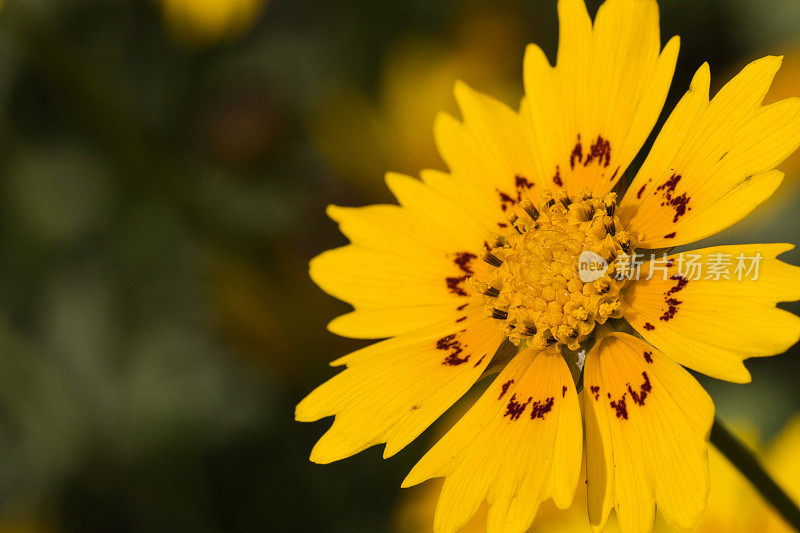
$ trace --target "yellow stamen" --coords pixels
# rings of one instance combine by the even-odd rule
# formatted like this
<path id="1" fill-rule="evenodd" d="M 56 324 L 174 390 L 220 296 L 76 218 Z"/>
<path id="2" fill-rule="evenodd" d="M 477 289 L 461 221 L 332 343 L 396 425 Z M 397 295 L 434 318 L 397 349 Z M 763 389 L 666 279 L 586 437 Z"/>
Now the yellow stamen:
<path id="1" fill-rule="evenodd" d="M 521 202 L 520 211 L 511 217 L 514 228 L 489 250 L 485 258 L 489 265 L 487 278 L 471 280 L 476 290 L 484 294 L 485 313 L 502 322 L 506 337 L 517 346 L 523 342 L 534 348 L 561 343 L 574 351 L 591 334 L 596 324 L 621 316 L 620 292 L 626 280 L 616 277 L 617 258 L 631 254 L 636 244 L 634 236 L 625 231 L 616 213 L 616 193 L 610 193 L 602 198 L 594 198 L 587 189 L 581 195 L 570 197 L 561 191 L 555 195 L 548 192 L 543 194 L 538 209 L 529 201 Z M 587 257 L 596 258 L 600 269 L 592 279 L 587 279 L 585 266 L 579 263 Z"/>

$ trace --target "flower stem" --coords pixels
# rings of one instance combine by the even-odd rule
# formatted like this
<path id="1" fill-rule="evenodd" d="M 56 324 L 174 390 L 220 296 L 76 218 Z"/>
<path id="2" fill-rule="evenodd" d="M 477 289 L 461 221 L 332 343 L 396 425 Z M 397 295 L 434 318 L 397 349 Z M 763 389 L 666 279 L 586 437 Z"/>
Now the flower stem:
<path id="1" fill-rule="evenodd" d="M 745 476 L 761 495 L 796 531 L 800 532 L 800 508 L 772 478 L 752 451 L 747 447 L 724 426 L 718 418 L 716 418 L 711 431 L 710 440 L 713 445 Z"/>

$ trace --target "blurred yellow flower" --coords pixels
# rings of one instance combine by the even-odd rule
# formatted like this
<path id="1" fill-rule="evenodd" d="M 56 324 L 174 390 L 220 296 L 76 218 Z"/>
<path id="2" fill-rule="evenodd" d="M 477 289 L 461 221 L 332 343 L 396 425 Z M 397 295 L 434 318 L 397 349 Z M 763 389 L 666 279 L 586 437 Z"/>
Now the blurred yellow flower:
<path id="1" fill-rule="evenodd" d="M 173 35 L 184 43 L 194 46 L 206 46 L 215 44 L 225 39 L 231 39 L 239 36 L 250 28 L 257 18 L 266 3 L 266 0 L 161 0 L 163 14 L 166 24 Z"/>
<path id="2" fill-rule="evenodd" d="M 405 172 L 414 172 L 420 168 L 442 168 L 442 162 L 435 145 L 431 124 L 441 110 L 455 111 L 452 95 L 453 81 L 460 79 L 479 89 L 489 91 L 504 102 L 517 104 L 522 91 L 517 68 L 519 53 L 525 43 L 524 31 L 518 15 L 512 7 L 495 5 L 465 13 L 450 33 L 454 35 L 449 46 L 428 39 L 409 37 L 396 45 L 385 57 L 376 98 L 372 98 L 352 86 L 342 86 L 331 94 L 312 121 L 312 134 L 319 150 L 337 172 L 364 188 L 383 191 L 382 181 L 374 179 L 390 168 Z"/>
<path id="3" fill-rule="evenodd" d="M 797 96 L 798 90 L 800 87 L 800 41 L 793 44 L 788 44 L 782 48 L 785 52 L 783 60 L 782 68 L 776 76 L 772 86 L 765 99 L 765 104 L 771 104 L 779 101 L 783 99 Z M 789 180 L 800 180 L 800 151 L 793 154 L 778 167 L 783 170 Z"/>
<path id="4" fill-rule="evenodd" d="M 756 531 L 771 533 L 789 533 L 793 531 L 757 493 L 743 476 L 714 448 L 709 448 L 710 472 L 711 481 L 708 506 L 701 521 L 693 531 L 697 533 L 749 533 Z M 772 442 L 763 457 L 766 468 L 795 501 L 800 501 L 800 456 L 797 452 L 800 447 L 800 416 L 796 416 Z M 442 483 L 440 478 L 428 483 L 405 490 L 399 503 L 394 525 L 396 533 L 418 533 L 432 530 L 433 518 Z M 566 511 L 559 511 L 550 501 L 543 505 L 530 531 L 534 533 L 583 533 L 591 530 L 586 518 L 586 484 L 580 483 L 572 506 Z M 486 509 L 484 504 L 461 533 L 481 533 L 485 531 Z M 653 530 L 660 533 L 675 533 L 686 531 L 669 526 L 659 515 Z M 619 530 L 613 516 L 604 531 L 608 533 L 615 533 Z M 755 442 L 751 431 L 746 431 L 745 441 Z"/>

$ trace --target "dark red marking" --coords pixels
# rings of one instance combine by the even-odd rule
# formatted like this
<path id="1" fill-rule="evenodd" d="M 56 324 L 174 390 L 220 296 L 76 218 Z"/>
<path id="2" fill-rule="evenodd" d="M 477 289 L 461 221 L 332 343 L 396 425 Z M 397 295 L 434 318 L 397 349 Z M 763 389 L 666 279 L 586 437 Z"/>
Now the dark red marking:
<path id="1" fill-rule="evenodd" d="M 663 321 L 669 321 L 675 316 L 679 309 L 679 307 L 683 302 L 673 297 L 673 295 L 681 291 L 688 284 L 689 280 L 680 275 L 677 274 L 670 277 L 671 280 L 677 281 L 676 285 L 667 290 L 664 294 L 664 297 L 666 308 L 663 313 L 659 318 Z"/>
<path id="2" fill-rule="evenodd" d="M 448 277 L 445 279 L 448 290 L 452 293 L 459 296 L 467 296 L 467 293 L 461 285 L 467 280 L 468 276 L 467 275 L 459 277 Z"/>
<path id="3" fill-rule="evenodd" d="M 682 176 L 677 174 L 673 173 L 671 177 L 665 182 L 657 187 L 654 193 L 660 191 L 664 191 L 664 195 L 674 193 L 676 187 L 682 178 Z"/>
<path id="4" fill-rule="evenodd" d="M 668 307 L 663 313 L 659 320 L 665 321 L 669 321 L 674 317 L 677 312 L 679 308 L 678 306 L 683 302 L 674 298 L 667 298 L 665 301 Z"/>
<path id="5" fill-rule="evenodd" d="M 679 218 L 686 214 L 686 212 L 692 210 L 688 205 L 691 198 L 685 192 L 678 196 L 674 196 L 675 188 L 683 176 L 673 173 L 671 177 L 664 183 L 656 188 L 654 194 L 661 192 L 663 195 L 662 207 L 668 205 L 676 210 L 673 220 L 673 224 L 677 222 Z"/>
<path id="6" fill-rule="evenodd" d="M 689 280 L 678 274 L 673 275 L 669 278 L 678 282 L 675 286 L 666 291 L 664 296 L 666 298 L 676 293 L 681 291 L 688 284 Z"/>
<path id="7" fill-rule="evenodd" d="M 436 343 L 436 349 L 444 351 L 450 351 L 441 364 L 449 366 L 457 366 L 468 361 L 470 357 L 470 354 L 462 355 L 466 346 L 462 345 L 461 341 L 457 337 L 455 333 L 441 338 Z"/>
<path id="8" fill-rule="evenodd" d="M 506 193 L 496 189 L 496 190 L 499 195 L 501 204 L 501 208 L 503 212 L 507 211 L 508 207 L 516 204 L 518 201 Z"/>
<path id="9" fill-rule="evenodd" d="M 647 396 L 651 392 L 652 388 L 649 378 L 646 372 L 642 372 L 642 376 L 644 381 L 640 386 L 638 392 L 633 390 L 630 384 L 627 384 L 628 391 L 631 395 L 631 397 L 636 404 L 640 406 L 644 406 Z"/>
<path id="10" fill-rule="evenodd" d="M 588 154 L 584 162 L 584 166 L 587 166 L 591 163 L 596 160 L 598 164 L 604 167 L 608 167 L 610 163 L 611 147 L 609 141 L 598 135 L 597 139 L 591 146 Z"/>
<path id="11" fill-rule="evenodd" d="M 480 359 L 473 365 L 474 368 L 479 366 L 482 362 L 486 356 L 486 354 L 483 354 Z"/>
<path id="12" fill-rule="evenodd" d="M 456 323 L 459 323 L 467 319 L 467 316 L 465 316 L 458 318 L 456 321 Z"/>
<path id="13" fill-rule="evenodd" d="M 514 393 L 506 407 L 506 411 L 504 416 L 509 416 L 512 421 L 516 421 L 521 415 L 524 411 L 532 399 L 530 396 L 524 403 L 520 403 L 515 400 L 516 396 Z"/>
<path id="14" fill-rule="evenodd" d="M 652 356 L 652 352 L 645 351 L 643 354 L 646 362 L 652 364 L 653 362 Z"/>
<path id="15" fill-rule="evenodd" d="M 651 331 L 655 329 L 655 326 L 648 322 L 647 321 L 644 325 L 644 329 L 648 331 Z"/>
<path id="16" fill-rule="evenodd" d="M 470 303 L 466 303 L 461 305 L 456 308 L 457 311 L 461 311 L 465 309 L 469 304 Z"/>
<path id="17" fill-rule="evenodd" d="M 613 182 L 617 176 L 618 173 L 620 169 L 619 165 L 615 170 L 611 177 L 608 180 Z"/>
<path id="18" fill-rule="evenodd" d="M 600 387 L 598 386 L 591 386 L 590 389 L 593 395 L 594 395 L 595 401 L 598 401 L 599 399 L 599 393 Z"/>
<path id="19" fill-rule="evenodd" d="M 514 379 L 511 379 L 503 384 L 501 388 L 502 389 L 500 395 L 498 399 L 502 399 L 502 398 L 506 393 L 509 387 L 514 383 Z"/>
<path id="20" fill-rule="evenodd" d="M 567 386 L 562 386 L 562 398 L 566 396 L 565 395 L 568 389 Z"/>
<path id="21" fill-rule="evenodd" d="M 515 185 L 517 189 L 531 189 L 534 185 L 534 183 L 530 182 L 525 177 L 517 175 L 515 178 Z"/>
<path id="22" fill-rule="evenodd" d="M 664 238 L 668 239 L 675 238 L 676 234 L 676 232 L 674 232 L 664 235 Z"/>
<path id="23" fill-rule="evenodd" d="M 637 199 L 641 199 L 641 197 L 647 185 L 648 184 L 644 184 L 639 190 L 636 195 Z"/>
<path id="24" fill-rule="evenodd" d="M 469 276 L 473 275 L 474 273 L 471 267 L 471 262 L 478 257 L 470 252 L 459 252 L 455 254 L 454 262 L 465 275 L 458 277 L 447 277 L 445 281 L 450 292 L 459 296 L 467 296 L 467 292 L 463 289 L 463 284 Z"/>
<path id="25" fill-rule="evenodd" d="M 472 260 L 477 259 L 476 255 L 469 252 L 460 252 L 456 254 L 454 261 L 457 266 L 465 273 L 470 275 L 475 274 L 471 268 L 471 264 Z"/>
<path id="26" fill-rule="evenodd" d="M 560 175 L 560 171 L 559 166 L 556 166 L 556 172 L 552 179 L 552 180 L 557 186 L 562 187 L 563 185 L 563 181 Z"/>
<path id="27" fill-rule="evenodd" d="M 503 222 L 499 222 L 497 225 L 501 228 L 507 228 L 508 226 L 508 224 Z"/>
<path id="28" fill-rule="evenodd" d="M 627 420 L 628 418 L 628 414 L 626 402 L 626 393 L 622 393 L 624 394 L 616 401 L 610 401 L 610 406 L 614 409 L 617 418 Z"/>
<path id="29" fill-rule="evenodd" d="M 582 162 L 583 157 L 581 140 L 578 134 L 577 142 L 572 151 L 570 155 L 570 167 L 574 170 L 576 158 L 579 163 Z"/>
<path id="30" fill-rule="evenodd" d="M 540 419 L 544 419 L 544 415 L 552 410 L 554 402 L 554 397 L 547 397 L 543 402 L 537 401 L 532 404 L 531 420 Z"/>

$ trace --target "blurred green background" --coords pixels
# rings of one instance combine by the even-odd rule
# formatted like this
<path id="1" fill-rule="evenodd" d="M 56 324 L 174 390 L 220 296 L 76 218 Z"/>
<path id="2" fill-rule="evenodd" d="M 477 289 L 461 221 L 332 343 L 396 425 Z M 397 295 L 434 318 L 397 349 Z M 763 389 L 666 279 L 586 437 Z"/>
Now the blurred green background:
<path id="1" fill-rule="evenodd" d="M 317 253 L 345 242 L 323 212 L 328 203 L 360 205 L 391 200 L 381 177 L 389 169 L 415 174 L 421 167 L 442 167 L 433 147 L 432 122 L 438 109 L 455 111 L 450 89 L 458 78 L 515 106 L 520 96 L 523 45 L 537 41 L 554 58 L 557 36 L 555 0 L 271 0 L 5 0 L 0 11 L 0 398 L 0 531 L 382 531 L 394 529 L 401 480 L 438 431 L 436 427 L 391 460 L 382 461 L 377 447 L 331 466 L 308 463 L 310 448 L 329 423 L 293 423 L 294 404 L 335 371 L 326 362 L 365 344 L 328 334 L 324 324 L 349 308 L 324 294 L 307 279 L 307 261 Z M 788 54 L 771 99 L 800 94 L 800 3 L 795 0 L 664 0 L 662 4 L 662 39 L 680 33 L 683 47 L 667 109 L 682 95 L 695 68 L 708 59 L 717 87 L 748 61 L 771 52 Z M 755 381 L 746 387 L 705 380 L 725 420 L 746 423 L 768 439 L 800 406 L 798 349 L 790 355 L 749 363 Z M 713 242 L 800 242 L 800 157 L 783 164 L 788 177 L 775 199 Z"/>

